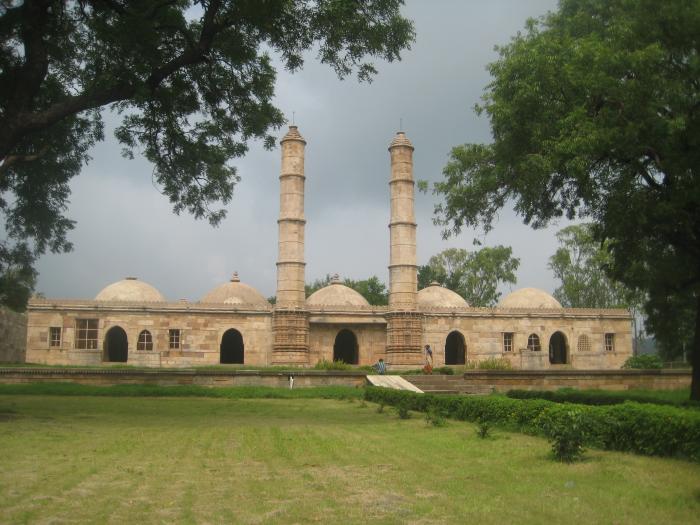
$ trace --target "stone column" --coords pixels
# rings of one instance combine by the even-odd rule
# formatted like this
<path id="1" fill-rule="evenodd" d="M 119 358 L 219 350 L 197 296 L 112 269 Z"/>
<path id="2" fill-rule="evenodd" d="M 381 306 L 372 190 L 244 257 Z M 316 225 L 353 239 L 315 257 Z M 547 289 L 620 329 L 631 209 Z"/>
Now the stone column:
<path id="1" fill-rule="evenodd" d="M 397 132 L 389 148 L 391 164 L 390 194 L 391 198 L 390 241 L 390 282 L 389 305 L 387 317 L 387 360 L 394 365 L 416 365 L 422 363 L 421 337 L 422 333 L 421 315 L 416 311 L 417 279 L 416 248 L 416 227 L 414 206 L 413 153 L 414 147 L 403 132 Z"/>
<path id="2" fill-rule="evenodd" d="M 305 276 L 304 243 L 305 224 L 304 211 L 304 151 L 306 142 L 299 132 L 296 126 L 290 126 L 289 131 L 281 141 L 282 157 L 280 180 L 280 214 L 278 222 L 279 239 L 278 243 L 277 286 L 276 304 L 273 316 L 274 345 L 272 363 L 277 364 L 292 364 L 301 365 L 308 364 L 308 315 L 305 308 Z"/>

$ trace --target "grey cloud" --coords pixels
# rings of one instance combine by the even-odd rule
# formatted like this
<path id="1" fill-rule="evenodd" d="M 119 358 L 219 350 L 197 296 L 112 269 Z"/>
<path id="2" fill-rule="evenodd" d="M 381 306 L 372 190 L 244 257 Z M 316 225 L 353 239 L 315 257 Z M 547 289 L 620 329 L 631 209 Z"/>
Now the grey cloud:
<path id="1" fill-rule="evenodd" d="M 306 162 L 306 239 L 307 281 L 333 272 L 359 279 L 375 274 L 386 281 L 388 264 L 389 172 L 388 145 L 402 118 L 403 127 L 415 146 L 415 178 L 438 181 L 451 147 L 461 143 L 489 141 L 488 123 L 471 111 L 489 80 L 485 65 L 497 57 L 493 45 L 506 43 L 533 16 L 539 16 L 555 6 L 555 1 L 499 1 L 485 2 L 408 2 L 405 13 L 416 22 L 417 41 L 401 62 L 377 64 L 380 73 L 371 84 L 359 84 L 353 79 L 339 81 L 328 67 L 318 64 L 311 53 L 303 70 L 293 75 L 281 69 L 277 84 L 277 103 L 291 121 L 292 115 L 308 142 Z M 235 161 L 242 179 L 228 208 L 228 217 L 218 229 L 185 215 L 173 216 L 169 203 L 151 184 L 152 167 L 144 159 L 124 160 L 108 128 L 106 140 L 92 151 L 93 161 L 73 183 L 69 215 L 79 222 L 71 237 L 76 247 L 70 255 L 47 255 L 40 260 L 38 290 L 51 297 L 92 297 L 105 285 L 132 274 L 158 287 L 170 299 L 187 298 L 195 301 L 237 269 L 243 281 L 255 286 L 265 295 L 274 295 L 278 205 L 279 148 L 269 152 L 254 143 L 246 157 Z M 518 286 L 537 286 L 551 291 L 555 285 L 545 263 L 556 247 L 553 228 L 536 232 L 525 226 L 511 211 L 505 210 L 496 229 L 484 240 L 486 244 L 509 244 L 522 260 Z M 430 256 L 450 246 L 470 248 L 476 232 L 468 232 L 444 242 L 437 227 L 432 225 L 432 211 L 436 201 L 432 195 L 416 195 L 419 263 L 425 263 Z M 120 121 L 116 115 L 106 114 L 108 127 Z"/>

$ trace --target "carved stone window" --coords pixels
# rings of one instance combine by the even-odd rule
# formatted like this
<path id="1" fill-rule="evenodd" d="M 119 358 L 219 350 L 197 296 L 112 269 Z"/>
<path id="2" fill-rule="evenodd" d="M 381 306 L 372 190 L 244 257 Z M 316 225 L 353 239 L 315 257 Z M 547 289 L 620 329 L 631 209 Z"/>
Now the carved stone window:
<path id="1" fill-rule="evenodd" d="M 541 349 L 540 339 L 538 335 L 533 333 L 529 335 L 528 340 L 527 349 L 533 351 L 540 351 Z"/>
<path id="2" fill-rule="evenodd" d="M 504 332 L 503 335 L 503 351 L 506 352 L 512 352 L 513 350 L 514 333 Z"/>
<path id="3" fill-rule="evenodd" d="M 611 352 L 615 351 L 615 334 L 613 333 L 606 333 L 605 336 L 605 350 Z"/>
<path id="4" fill-rule="evenodd" d="M 62 338 L 62 331 L 61 327 L 50 327 L 49 340 L 49 347 L 60 347 Z"/>
<path id="5" fill-rule="evenodd" d="M 169 349 L 179 349 L 181 346 L 181 329 L 169 329 Z"/>
<path id="6" fill-rule="evenodd" d="M 589 337 L 585 335 L 582 335 L 578 337 L 577 350 L 580 352 L 587 352 L 591 351 L 591 342 Z"/>
<path id="7" fill-rule="evenodd" d="M 149 351 L 153 350 L 153 342 L 151 333 L 147 329 L 140 332 L 137 344 L 137 350 L 145 350 Z"/>
<path id="8" fill-rule="evenodd" d="M 98 337 L 98 319 L 76 319 L 76 334 L 75 347 L 78 349 L 97 349 Z"/>

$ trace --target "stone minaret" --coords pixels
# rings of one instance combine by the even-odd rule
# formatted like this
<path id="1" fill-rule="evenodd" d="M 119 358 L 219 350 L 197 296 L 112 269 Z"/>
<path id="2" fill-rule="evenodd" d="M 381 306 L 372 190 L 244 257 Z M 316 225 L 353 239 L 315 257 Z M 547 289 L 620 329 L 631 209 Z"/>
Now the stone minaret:
<path id="1" fill-rule="evenodd" d="M 390 282 L 389 305 L 387 317 L 387 360 L 392 365 L 416 365 L 422 362 L 421 336 L 422 328 L 421 318 L 416 309 L 417 281 L 416 246 L 416 227 L 414 206 L 413 153 L 414 147 L 403 132 L 398 132 L 390 144 L 391 167 L 390 192 L 391 198 L 390 241 Z"/>
<path id="2" fill-rule="evenodd" d="M 277 272 L 277 287 L 276 304 L 273 319 L 274 342 L 273 347 L 273 364 L 308 364 L 308 317 L 305 307 L 305 276 L 304 243 L 305 222 L 304 213 L 304 153 L 306 142 L 299 132 L 296 126 L 290 126 L 289 131 L 281 141 L 282 157 L 280 180 L 280 196 L 279 237 Z"/>

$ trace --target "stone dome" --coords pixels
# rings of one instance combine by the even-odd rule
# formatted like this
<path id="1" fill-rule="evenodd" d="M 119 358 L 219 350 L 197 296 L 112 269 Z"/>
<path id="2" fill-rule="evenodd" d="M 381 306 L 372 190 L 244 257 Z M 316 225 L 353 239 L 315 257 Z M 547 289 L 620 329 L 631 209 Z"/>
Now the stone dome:
<path id="1" fill-rule="evenodd" d="M 417 303 L 419 307 L 441 307 L 446 308 L 469 307 L 467 301 L 455 292 L 439 285 L 437 282 L 431 282 L 429 286 L 420 290 L 417 294 Z"/>
<path id="2" fill-rule="evenodd" d="M 135 277 L 126 277 L 125 279 L 111 284 L 101 290 L 94 299 L 97 301 L 114 301 L 137 302 L 164 302 L 166 300 L 156 288 L 145 282 L 139 280 Z"/>
<path id="3" fill-rule="evenodd" d="M 254 288 L 248 285 L 241 283 L 237 273 L 234 273 L 230 281 L 216 287 L 207 293 L 201 300 L 202 303 L 235 304 L 246 304 L 260 306 L 269 306 L 269 302 Z"/>
<path id="4" fill-rule="evenodd" d="M 561 304 L 552 296 L 542 290 L 535 288 L 521 288 L 511 293 L 505 297 L 499 302 L 498 307 L 503 308 L 519 308 L 542 309 L 557 309 L 562 308 Z"/>
<path id="5" fill-rule="evenodd" d="M 337 274 L 331 279 L 331 284 L 313 293 L 307 298 L 306 303 L 309 306 L 370 306 L 367 300 L 359 293 L 351 288 L 341 284 Z"/>

